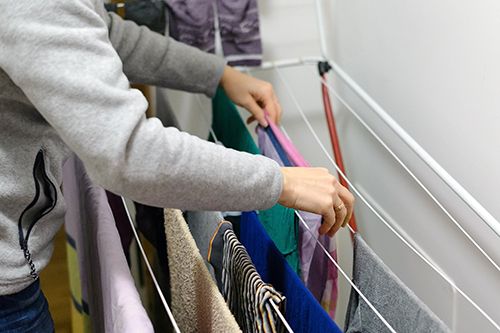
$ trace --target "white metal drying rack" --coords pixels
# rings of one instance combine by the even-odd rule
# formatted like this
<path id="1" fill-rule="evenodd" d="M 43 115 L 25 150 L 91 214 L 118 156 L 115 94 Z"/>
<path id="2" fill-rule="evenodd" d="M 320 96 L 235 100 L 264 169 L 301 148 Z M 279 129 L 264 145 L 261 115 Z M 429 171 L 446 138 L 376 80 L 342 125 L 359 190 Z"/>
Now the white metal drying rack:
<path id="1" fill-rule="evenodd" d="M 452 189 L 461 200 L 470 207 L 473 212 L 490 228 L 494 231 L 497 236 L 500 237 L 500 222 L 483 206 L 456 180 L 410 135 L 363 89 L 335 62 L 328 57 L 326 32 L 321 8 L 322 0 L 315 0 L 315 10 L 317 18 L 321 52 L 323 58 L 329 62 L 334 72 L 364 101 L 387 126 L 404 142 L 440 179 Z"/>
<path id="2" fill-rule="evenodd" d="M 249 72 L 261 70 L 274 69 L 290 95 L 307 126 L 329 160 L 358 196 L 375 214 L 397 237 L 445 280 L 453 289 L 459 293 L 495 327 L 500 332 L 500 326 L 480 307 L 434 264 L 412 245 L 392 227 L 357 189 L 347 177 L 343 174 L 327 151 L 307 119 L 303 111 L 287 83 L 283 78 L 279 68 L 290 67 L 304 65 L 311 65 L 323 60 L 325 58 L 319 57 L 306 57 L 295 59 L 267 62 L 260 67 L 245 70 Z M 362 119 L 338 94 L 330 85 L 327 85 L 328 89 L 344 104 L 369 131 L 393 156 L 417 182 L 431 197 L 455 223 L 460 229 L 498 270 L 498 266 L 474 240 L 460 226 L 443 206 L 399 158 L 390 149 L 380 138 Z M 336 261 L 332 258 L 327 249 L 317 240 L 296 210 L 297 215 L 301 222 L 311 234 L 315 240 L 320 246 L 329 259 L 337 268 L 346 279 L 377 316 L 391 332 L 396 332 L 393 328 L 352 281 Z M 132 220 L 129 219 L 144 260 L 169 317 L 176 332 L 180 332 L 153 273 L 136 232 Z M 278 316 L 283 322 L 288 332 L 293 332 L 286 320 L 274 303 L 271 303 L 272 307 L 277 311 Z M 212 134 L 216 140 L 215 134 L 204 114 L 202 109 L 201 113 Z M 202 103 L 197 96 L 198 103 Z"/>
<path id="3" fill-rule="evenodd" d="M 500 325 L 493 320 L 487 313 L 452 281 L 444 272 L 412 245 L 389 224 L 373 206 L 341 171 L 322 143 L 310 124 L 301 107 L 280 71 L 280 68 L 304 65 L 311 65 L 323 60 L 323 57 L 303 57 L 305 58 L 290 59 L 264 63 L 263 66 L 255 68 L 245 68 L 244 70 L 249 73 L 256 71 L 272 69 L 276 71 L 281 82 L 285 87 L 297 108 L 302 118 L 325 154 L 332 164 L 343 178 L 347 181 L 349 185 L 355 193 L 368 207 L 398 238 L 416 254 L 451 286 L 454 293 L 457 292 L 461 295 L 486 319 L 500 332 Z M 431 192 L 425 186 L 414 174 L 374 131 L 363 120 L 338 94 L 331 86 L 327 84 L 328 89 L 349 109 L 362 124 L 391 154 L 423 189 L 431 198 L 455 224 L 460 230 L 487 259 L 496 269 L 500 271 L 498 264 L 484 251 L 453 217 Z M 395 331 L 352 282 L 344 272 L 318 240 L 314 238 L 329 258 L 351 285 L 365 301 L 391 332 Z M 310 232 L 305 223 L 297 212 L 296 213 L 299 219 Z M 212 128 L 209 126 L 211 134 L 216 138 Z M 208 120 L 203 116 L 205 121 L 208 125 Z M 197 96 L 198 103 L 202 104 Z M 320 81 L 326 83 L 320 77 Z M 453 323 L 456 322 L 454 318 Z"/>
<path id="4" fill-rule="evenodd" d="M 452 287 L 454 292 L 457 292 L 461 295 L 486 319 L 500 332 L 500 325 L 493 320 L 485 311 L 464 292 L 438 267 L 409 242 L 387 222 L 387 220 L 374 208 L 372 203 L 362 195 L 359 191 L 340 169 L 334 160 L 330 155 L 322 143 L 305 115 L 303 110 L 286 82 L 281 74 L 279 69 L 275 68 L 281 81 L 285 86 L 294 102 L 301 116 L 311 133 L 326 156 L 338 172 L 346 181 L 354 192 L 362 201 L 389 229 L 393 233 L 408 247 L 420 258 L 448 283 Z M 491 262 L 497 267 L 496 263 L 489 257 L 483 249 L 482 249 L 474 241 L 474 243 Z M 321 246 L 326 255 L 330 257 L 326 250 Z M 463 232 L 466 233 L 463 229 L 459 229 Z M 466 235 L 472 239 L 467 233 Z M 351 232 L 354 231 L 350 228 Z M 453 322 L 456 322 L 454 318 Z"/>
<path id="5" fill-rule="evenodd" d="M 326 37 L 321 10 L 321 0 L 315 0 L 316 10 L 322 57 L 307 57 L 269 62 L 265 62 L 258 68 L 242 69 L 246 71 L 253 71 L 271 69 L 276 69 L 280 79 L 286 86 L 304 120 L 318 143 L 330 161 L 355 192 L 362 200 L 375 214 L 397 237 L 452 286 L 453 290 L 458 292 L 500 332 L 500 326 L 496 322 L 435 265 L 415 248 L 388 223 L 359 192 L 347 178 L 338 167 L 321 142 L 311 126 L 297 101 L 280 73 L 279 68 L 310 64 L 315 64 L 319 61 L 327 60 L 335 73 L 349 86 L 402 141 L 455 193 L 496 235 L 500 238 L 500 223 L 457 181 L 429 154 L 367 93 L 335 62 L 327 58 Z M 488 260 L 496 269 L 500 271 L 498 264 L 483 250 L 414 174 L 363 120 L 340 96 L 331 86 L 319 78 L 335 96 L 356 118 L 396 160 L 455 224 L 473 244 Z M 329 253 L 315 237 L 296 210 L 297 216 L 314 238 L 328 257 L 341 273 L 392 333 L 396 331 L 393 328 L 360 291 Z M 180 332 L 153 273 L 129 215 L 129 220 L 140 249 L 154 283 L 176 332 Z M 271 304 L 289 332 L 293 332 L 286 320 L 274 303 Z M 216 138 L 213 131 L 209 125 L 211 133 Z"/>
<path id="6" fill-rule="evenodd" d="M 280 68 L 306 64 L 315 64 L 319 61 L 327 61 L 331 66 L 334 73 L 338 75 L 370 108 L 427 166 L 479 217 L 499 238 L 500 236 L 500 222 L 482 205 L 455 179 L 410 135 L 360 86 L 334 61 L 328 57 L 326 33 L 324 27 L 321 5 L 322 0 L 315 0 L 315 5 L 320 42 L 321 56 L 313 56 L 265 62 L 259 67 L 251 68 L 240 68 L 244 71 L 254 71 L 275 68 Z M 332 91 L 331 86 L 328 90 Z"/>

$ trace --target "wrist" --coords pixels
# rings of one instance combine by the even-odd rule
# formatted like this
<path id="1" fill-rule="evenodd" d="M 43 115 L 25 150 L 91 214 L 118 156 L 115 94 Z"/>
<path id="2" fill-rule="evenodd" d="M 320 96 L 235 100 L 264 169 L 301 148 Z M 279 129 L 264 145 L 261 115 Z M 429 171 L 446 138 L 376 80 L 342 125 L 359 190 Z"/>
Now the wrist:
<path id="1" fill-rule="evenodd" d="M 222 87 L 223 89 L 229 80 L 229 76 L 230 78 L 232 68 L 228 65 L 225 65 L 220 81 L 219 85 Z"/>
<path id="2" fill-rule="evenodd" d="M 291 201 L 290 203 L 290 198 L 292 197 L 290 185 L 290 181 L 287 169 L 286 167 L 285 167 L 280 168 L 280 169 L 282 177 L 282 186 L 281 193 L 278 200 L 278 203 L 284 206 L 290 207 Z"/>

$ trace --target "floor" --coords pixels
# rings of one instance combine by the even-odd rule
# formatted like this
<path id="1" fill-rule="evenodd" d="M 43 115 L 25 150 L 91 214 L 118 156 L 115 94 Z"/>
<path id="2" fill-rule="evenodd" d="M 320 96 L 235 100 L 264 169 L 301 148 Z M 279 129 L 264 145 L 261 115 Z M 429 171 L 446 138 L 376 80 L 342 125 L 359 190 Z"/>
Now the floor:
<path id="1" fill-rule="evenodd" d="M 55 244 L 54 253 L 51 262 L 41 274 L 41 280 L 42 289 L 48 300 L 50 309 L 55 325 L 55 332 L 60 333 L 71 333 L 71 329 L 70 294 L 68 272 L 66 258 L 66 245 L 64 228 L 61 228 L 55 239 Z"/>

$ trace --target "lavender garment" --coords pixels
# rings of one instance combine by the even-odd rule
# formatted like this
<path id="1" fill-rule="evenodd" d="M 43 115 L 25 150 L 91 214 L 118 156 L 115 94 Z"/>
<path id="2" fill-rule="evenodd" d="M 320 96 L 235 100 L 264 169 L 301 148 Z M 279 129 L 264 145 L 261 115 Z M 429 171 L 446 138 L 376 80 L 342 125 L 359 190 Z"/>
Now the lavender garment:
<path id="1" fill-rule="evenodd" d="M 214 11 L 213 0 L 165 0 L 169 8 L 170 13 L 169 20 L 169 35 L 177 40 L 200 49 L 207 52 L 214 53 L 215 49 L 215 38 Z"/>
<path id="2" fill-rule="evenodd" d="M 261 45 L 257 0 L 165 0 L 170 10 L 169 25 L 169 32 L 170 36 L 182 42 L 210 53 L 215 53 L 215 18 L 218 21 L 223 53 L 229 64 L 233 66 L 259 66 L 262 59 L 262 43 Z"/>
<path id="3" fill-rule="evenodd" d="M 280 167 L 288 166 L 290 165 L 285 165 L 285 164 L 280 157 L 280 156 L 274 146 L 270 138 L 266 133 L 265 129 L 261 128 L 263 127 L 258 126 L 256 129 L 258 140 L 258 145 L 260 150 L 263 155 L 272 159 L 278 163 Z"/>
<path id="4" fill-rule="evenodd" d="M 88 298 L 92 323 L 95 331 L 112 332 L 153 332 L 153 327 L 142 304 L 126 261 L 114 219 L 104 189 L 93 184 L 89 178 L 82 163 L 76 156 L 72 156 L 65 164 L 63 171 L 63 188 L 65 196 L 67 210 L 65 222 L 74 233 L 73 237 L 80 239 L 82 234 L 88 243 L 87 251 L 78 251 L 78 257 L 88 264 L 80 267 L 81 282 L 89 284 L 82 287 L 86 292 Z"/>

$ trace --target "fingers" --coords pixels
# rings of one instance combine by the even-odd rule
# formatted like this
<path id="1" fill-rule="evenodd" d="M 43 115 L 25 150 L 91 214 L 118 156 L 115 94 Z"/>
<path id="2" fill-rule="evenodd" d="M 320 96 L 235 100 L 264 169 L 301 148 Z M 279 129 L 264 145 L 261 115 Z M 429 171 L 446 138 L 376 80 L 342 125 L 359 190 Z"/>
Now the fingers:
<path id="1" fill-rule="evenodd" d="M 285 168 L 281 168 L 283 176 L 283 189 L 278 202 L 285 206 L 318 214 L 323 217 L 323 222 L 319 229 L 320 234 L 327 234 L 331 237 L 343 226 L 345 226 L 352 216 L 354 201 L 353 195 L 343 186 L 338 181 L 327 169 L 321 168 Z"/>
<path id="2" fill-rule="evenodd" d="M 323 235 L 333 228 L 335 226 L 336 218 L 335 211 L 334 213 L 333 207 L 330 207 L 327 211 L 322 214 L 323 218 L 323 222 L 319 229 L 319 235 Z"/>
<path id="3" fill-rule="evenodd" d="M 273 86 L 267 82 L 261 81 L 258 91 L 253 96 L 260 106 L 266 111 L 268 116 L 274 123 L 279 124 L 281 117 L 282 110 L 274 91 Z"/>
<path id="4" fill-rule="evenodd" d="M 342 226 L 344 221 L 345 221 L 347 214 L 347 210 L 345 205 L 343 201 L 338 197 L 335 205 L 333 209 L 334 209 L 336 216 L 336 222 L 334 226 L 329 230 L 328 234 L 331 238 Z"/>
<path id="5" fill-rule="evenodd" d="M 261 83 L 260 93 L 259 91 L 260 96 L 257 96 L 260 105 L 265 109 L 268 114 L 269 118 L 275 123 L 279 123 L 279 118 L 278 114 L 279 114 L 276 103 L 276 99 L 272 85 L 268 82 Z"/>
<path id="6" fill-rule="evenodd" d="M 341 186 L 338 191 L 340 199 L 342 200 L 345 206 L 346 210 L 346 215 L 343 221 L 342 226 L 343 227 L 345 227 L 351 219 L 353 212 L 355 199 L 353 195 L 348 189 L 343 186 Z"/>
<path id="7" fill-rule="evenodd" d="M 269 119 L 278 124 L 280 122 L 282 110 L 274 91 L 273 86 L 269 83 L 242 73 L 229 66 L 226 66 L 222 75 L 220 83 L 228 96 L 234 103 L 247 109 L 255 118 L 261 126 L 268 127 L 264 110 L 268 113 Z"/>
<path id="8" fill-rule="evenodd" d="M 268 126 L 268 122 L 265 118 L 264 110 L 260 107 L 254 99 L 250 97 L 244 105 L 243 106 L 253 115 L 249 118 L 253 118 L 258 121 L 258 122 L 261 126 L 266 127 Z M 249 119 L 248 118 L 247 123 Z"/>

